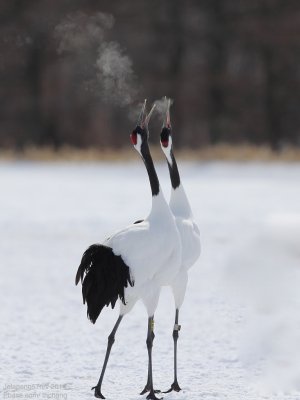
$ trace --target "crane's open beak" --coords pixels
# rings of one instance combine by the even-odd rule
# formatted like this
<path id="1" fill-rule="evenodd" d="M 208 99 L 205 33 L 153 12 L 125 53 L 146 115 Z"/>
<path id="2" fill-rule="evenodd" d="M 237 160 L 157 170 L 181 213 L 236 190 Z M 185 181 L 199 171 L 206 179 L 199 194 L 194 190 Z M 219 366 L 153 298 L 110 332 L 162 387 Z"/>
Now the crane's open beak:
<path id="1" fill-rule="evenodd" d="M 169 128 L 169 129 L 171 128 L 170 117 L 170 111 L 171 99 L 167 99 L 166 95 L 165 97 L 165 100 L 167 104 L 166 105 L 166 111 L 165 118 L 163 123 L 163 127 Z"/>
<path id="2" fill-rule="evenodd" d="M 145 99 L 143 104 L 141 110 L 137 123 L 137 126 L 143 127 L 142 126 L 144 122 L 144 118 L 145 118 L 144 116 L 146 107 L 147 99 Z"/>
<path id="3" fill-rule="evenodd" d="M 154 103 L 150 111 L 145 118 L 144 122 L 143 123 L 143 127 L 146 127 L 147 128 L 149 122 L 152 114 L 156 106 L 156 104 Z"/>

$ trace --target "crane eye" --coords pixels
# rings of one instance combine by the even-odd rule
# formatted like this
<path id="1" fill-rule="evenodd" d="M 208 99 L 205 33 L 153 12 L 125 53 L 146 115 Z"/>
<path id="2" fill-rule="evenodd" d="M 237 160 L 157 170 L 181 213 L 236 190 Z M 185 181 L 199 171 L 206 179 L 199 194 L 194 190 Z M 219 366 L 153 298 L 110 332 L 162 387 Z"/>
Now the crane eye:
<path id="1" fill-rule="evenodd" d="M 168 147 L 169 141 L 167 140 L 162 140 L 161 143 L 163 147 Z"/>
<path id="2" fill-rule="evenodd" d="M 132 144 L 135 145 L 137 144 L 137 134 L 136 132 L 132 132 L 130 136 Z"/>

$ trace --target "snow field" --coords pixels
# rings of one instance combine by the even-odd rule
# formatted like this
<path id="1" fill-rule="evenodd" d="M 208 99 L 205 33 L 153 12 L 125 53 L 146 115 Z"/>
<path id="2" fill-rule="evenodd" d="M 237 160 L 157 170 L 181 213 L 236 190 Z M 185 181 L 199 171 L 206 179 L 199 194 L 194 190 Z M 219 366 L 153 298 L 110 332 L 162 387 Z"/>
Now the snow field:
<path id="1" fill-rule="evenodd" d="M 200 259 L 191 271 L 187 294 L 180 314 L 179 363 L 179 382 L 184 391 L 164 395 L 164 399 L 247 400 L 300 400 L 300 321 L 299 266 L 300 165 L 265 164 L 179 163 L 183 182 L 201 231 L 202 251 Z M 80 289 L 74 283 L 76 270 L 83 252 L 88 245 L 102 240 L 115 230 L 147 215 L 151 205 L 150 190 L 142 163 L 125 164 L 0 163 L 0 260 L 1 342 L 0 385 L 3 397 L 75 399 L 94 398 L 90 388 L 96 384 L 101 370 L 108 336 L 117 318 L 118 310 L 105 309 L 94 327 L 86 318 L 86 310 L 82 304 Z M 107 399 L 140 399 L 139 393 L 146 381 L 147 359 L 146 343 L 147 313 L 139 302 L 130 314 L 120 323 L 103 386 L 103 393 Z M 173 351 L 172 331 L 174 319 L 174 307 L 170 289 L 163 288 L 155 319 L 155 335 L 153 357 L 155 386 L 165 391 L 172 381 Z M 165 195 L 170 195 L 167 165 L 158 164 L 158 172 Z"/>

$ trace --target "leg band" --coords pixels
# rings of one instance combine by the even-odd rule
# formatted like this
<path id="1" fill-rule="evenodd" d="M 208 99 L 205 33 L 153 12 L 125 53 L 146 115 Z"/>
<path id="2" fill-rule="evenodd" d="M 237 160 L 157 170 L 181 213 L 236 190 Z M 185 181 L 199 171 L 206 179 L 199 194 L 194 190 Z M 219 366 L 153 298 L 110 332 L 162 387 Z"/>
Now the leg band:
<path id="1" fill-rule="evenodd" d="M 178 324 L 174 324 L 174 331 L 180 331 L 181 327 L 182 326 Z"/>
<path id="2" fill-rule="evenodd" d="M 154 324 L 155 326 L 154 322 L 154 318 L 151 322 L 151 330 L 153 333 L 154 329 Z"/>

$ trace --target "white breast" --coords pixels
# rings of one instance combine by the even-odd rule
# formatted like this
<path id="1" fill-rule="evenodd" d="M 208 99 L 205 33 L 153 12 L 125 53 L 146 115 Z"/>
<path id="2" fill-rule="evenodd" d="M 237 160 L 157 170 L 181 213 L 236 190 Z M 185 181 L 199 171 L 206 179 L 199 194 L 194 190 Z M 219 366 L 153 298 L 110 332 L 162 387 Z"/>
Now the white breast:
<path id="1" fill-rule="evenodd" d="M 123 260 L 129 267 L 135 284 L 130 291 L 138 293 L 139 289 L 149 280 L 154 280 L 159 286 L 170 283 L 179 271 L 181 263 L 181 239 L 174 220 L 167 203 L 153 204 L 152 211 L 149 216 L 142 222 L 137 224 L 133 224 L 111 236 L 105 243 L 112 248 L 115 255 L 121 255 Z M 155 202 L 160 203 L 160 199 L 155 199 Z"/>
<path id="2" fill-rule="evenodd" d="M 200 232 L 198 226 L 194 220 L 190 205 L 183 187 L 181 183 L 177 189 L 171 191 L 170 207 L 175 217 L 176 224 L 180 235 L 182 246 L 182 269 L 186 270 L 190 268 L 196 261 L 200 255 Z"/>
<path id="3" fill-rule="evenodd" d="M 182 246 L 182 267 L 186 270 L 188 269 L 196 262 L 200 255 L 201 250 L 200 241 L 200 232 L 198 227 L 196 223 L 191 219 L 187 219 L 180 217 L 176 217 L 176 223 L 178 230 L 180 234 Z"/>

